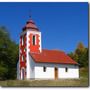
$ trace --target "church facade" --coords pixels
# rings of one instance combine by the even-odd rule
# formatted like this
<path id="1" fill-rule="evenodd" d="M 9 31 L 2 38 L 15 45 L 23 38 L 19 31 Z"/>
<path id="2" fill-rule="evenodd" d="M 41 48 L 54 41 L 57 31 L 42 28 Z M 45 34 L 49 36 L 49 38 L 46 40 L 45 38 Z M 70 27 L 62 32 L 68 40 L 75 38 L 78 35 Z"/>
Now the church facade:
<path id="1" fill-rule="evenodd" d="M 58 50 L 54 50 L 42 49 L 41 34 L 41 33 L 35 24 L 35 22 L 31 19 L 28 21 L 27 22 L 20 35 L 19 50 L 19 59 L 17 65 L 17 79 L 21 80 L 28 79 L 26 80 L 37 79 L 55 79 L 72 78 L 77 78 L 78 80 L 79 76 L 79 67 L 78 63 L 73 60 L 66 54 L 65 53 L 65 52 Z"/>

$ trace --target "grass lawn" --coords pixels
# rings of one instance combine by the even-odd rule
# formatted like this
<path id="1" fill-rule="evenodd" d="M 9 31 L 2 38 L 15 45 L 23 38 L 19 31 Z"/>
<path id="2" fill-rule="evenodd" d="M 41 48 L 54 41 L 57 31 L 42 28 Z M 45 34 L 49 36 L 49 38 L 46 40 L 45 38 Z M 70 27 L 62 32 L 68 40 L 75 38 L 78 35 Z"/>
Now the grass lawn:
<path id="1" fill-rule="evenodd" d="M 73 86 L 71 87 L 75 86 L 79 87 L 83 86 L 81 87 L 87 87 L 88 85 L 88 70 L 83 68 L 81 69 L 80 70 L 80 79 L 67 79 L 53 80 L 21 80 L 23 81 L 19 80 L 12 80 L 0 81 L 0 86 L 11 87 L 29 87 L 29 86 L 33 87 L 37 86 L 35 87 L 39 87 L 42 86 L 40 87 L 45 86 L 49 86 L 47 87 L 52 86 L 63 86 L 61 87 L 66 86 Z"/>

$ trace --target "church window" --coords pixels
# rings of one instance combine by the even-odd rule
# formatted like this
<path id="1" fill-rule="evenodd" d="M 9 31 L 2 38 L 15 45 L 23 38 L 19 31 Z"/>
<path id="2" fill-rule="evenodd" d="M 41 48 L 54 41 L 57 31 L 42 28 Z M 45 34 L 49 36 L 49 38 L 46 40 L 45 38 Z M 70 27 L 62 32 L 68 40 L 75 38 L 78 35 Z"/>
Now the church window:
<path id="1" fill-rule="evenodd" d="M 66 66 L 65 71 L 66 72 L 68 72 L 68 68 Z"/>
<path id="2" fill-rule="evenodd" d="M 22 61 L 24 61 L 24 56 L 22 54 Z"/>
<path id="3" fill-rule="evenodd" d="M 44 65 L 43 70 L 43 72 L 46 72 L 46 67 Z"/>
<path id="4" fill-rule="evenodd" d="M 24 37 L 22 35 L 22 45 L 24 45 Z"/>
<path id="5" fill-rule="evenodd" d="M 35 45 L 35 35 L 33 35 L 33 45 Z"/>
<path id="6" fill-rule="evenodd" d="M 24 52 L 26 52 L 26 48 L 24 48 Z"/>

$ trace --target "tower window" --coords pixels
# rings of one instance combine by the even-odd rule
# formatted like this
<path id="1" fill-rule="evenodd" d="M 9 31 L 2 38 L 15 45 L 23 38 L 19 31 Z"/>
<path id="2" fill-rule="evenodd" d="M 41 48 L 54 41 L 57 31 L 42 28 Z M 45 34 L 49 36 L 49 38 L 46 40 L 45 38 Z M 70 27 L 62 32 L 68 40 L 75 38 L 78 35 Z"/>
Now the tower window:
<path id="1" fill-rule="evenodd" d="M 24 45 L 24 37 L 22 35 L 22 45 Z"/>
<path id="2" fill-rule="evenodd" d="M 26 48 L 24 48 L 24 52 L 26 52 Z"/>
<path id="3" fill-rule="evenodd" d="M 33 45 L 35 45 L 35 35 L 33 35 Z"/>
<path id="4" fill-rule="evenodd" d="M 24 56 L 22 54 L 22 61 L 24 61 Z"/>
<path id="5" fill-rule="evenodd" d="M 43 72 L 46 72 L 46 67 L 44 65 L 43 70 Z"/>
<path id="6" fill-rule="evenodd" d="M 68 68 L 66 66 L 65 71 L 66 72 L 68 72 Z"/>

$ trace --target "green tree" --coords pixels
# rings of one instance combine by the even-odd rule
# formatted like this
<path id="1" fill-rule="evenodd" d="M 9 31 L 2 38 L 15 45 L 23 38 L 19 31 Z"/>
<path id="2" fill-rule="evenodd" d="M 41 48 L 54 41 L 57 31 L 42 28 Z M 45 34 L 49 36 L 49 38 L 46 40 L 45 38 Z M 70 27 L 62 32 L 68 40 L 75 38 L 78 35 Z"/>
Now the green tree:
<path id="1" fill-rule="evenodd" d="M 88 67 L 88 48 L 84 48 L 86 47 L 83 45 L 84 44 L 80 42 L 77 46 L 76 50 L 73 52 L 68 54 L 69 56 L 77 62 L 79 63 L 80 67 Z"/>
<path id="2" fill-rule="evenodd" d="M 10 36 L 9 33 L 8 33 L 6 28 L 4 27 L 0 27 L 0 79 L 15 79 L 16 77 L 16 66 L 18 58 L 18 44 L 17 44 L 13 41 L 11 40 L 9 36 Z"/>
<path id="3" fill-rule="evenodd" d="M 75 51 L 75 52 L 78 56 L 78 62 L 80 65 L 80 67 L 84 67 L 88 66 L 88 48 L 84 48 L 86 47 L 83 45 L 84 44 L 80 42 L 77 47 Z"/>
<path id="4" fill-rule="evenodd" d="M 69 56 L 74 60 L 77 62 L 78 62 L 78 55 L 75 53 L 72 52 L 67 55 Z"/>
<path id="5" fill-rule="evenodd" d="M 83 52 L 85 48 L 82 42 L 79 42 L 78 46 L 77 44 L 77 49 L 78 49 Z"/>

